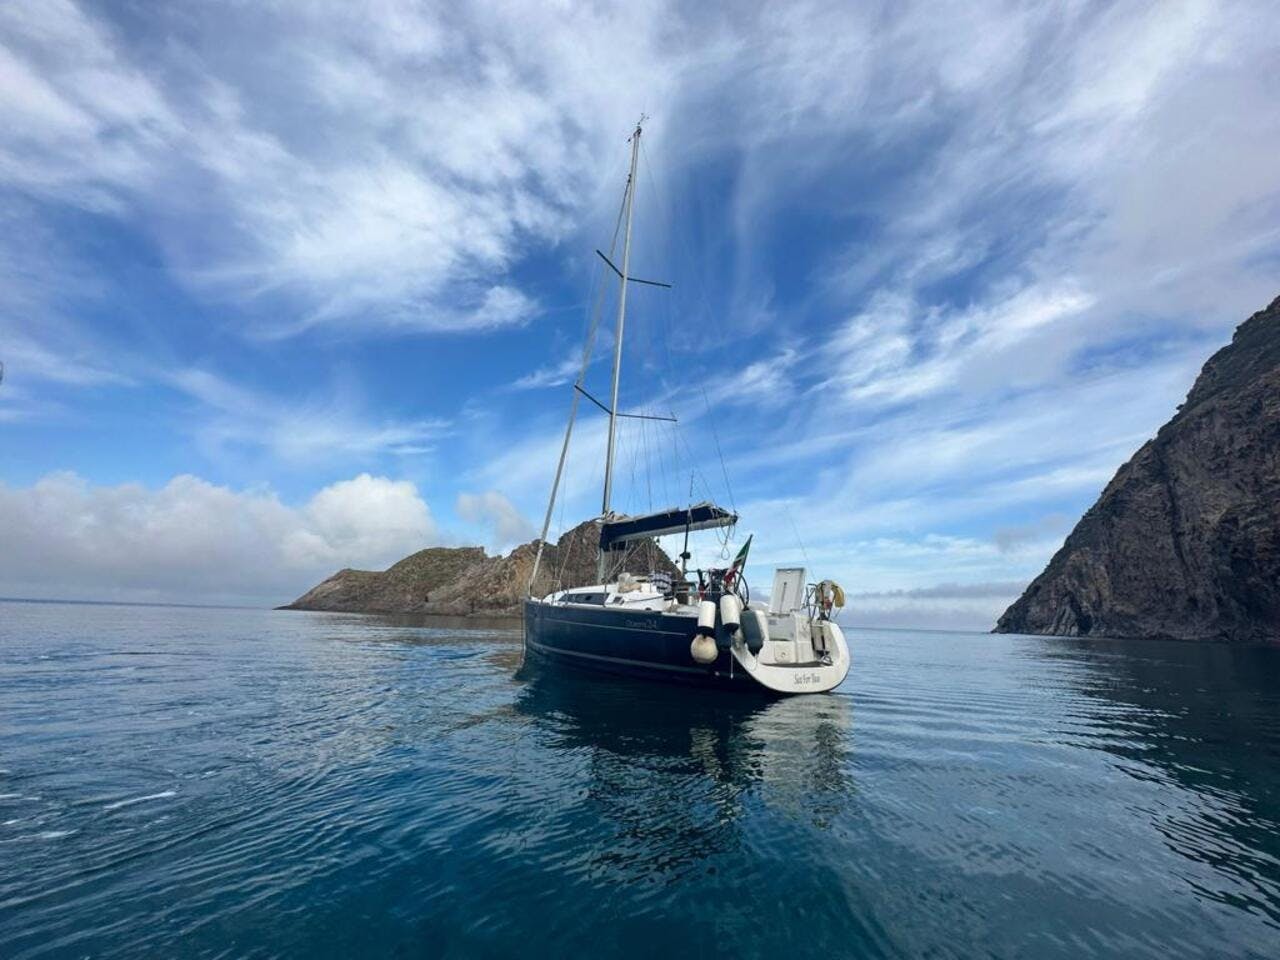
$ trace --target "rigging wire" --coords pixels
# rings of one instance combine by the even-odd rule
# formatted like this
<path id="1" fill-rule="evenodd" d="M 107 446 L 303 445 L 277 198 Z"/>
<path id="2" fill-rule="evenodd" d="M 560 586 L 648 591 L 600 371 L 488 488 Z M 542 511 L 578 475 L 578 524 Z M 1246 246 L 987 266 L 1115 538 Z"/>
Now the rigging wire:
<path id="1" fill-rule="evenodd" d="M 567 456 L 579 402 L 579 390 L 584 382 L 589 365 L 603 305 L 605 286 L 602 267 L 596 265 L 597 289 L 594 306 L 588 317 L 588 328 L 584 342 L 581 367 L 572 395 L 570 410 L 559 460 L 549 499 L 529 584 L 531 591 L 537 577 Z M 633 188 L 629 178 L 623 196 L 610 245 L 610 255 L 614 252 L 628 198 Z M 563 522 L 563 502 L 561 518 Z"/>
<path id="2" fill-rule="evenodd" d="M 637 479 L 638 457 L 639 452 L 633 432 L 628 428 L 626 439 L 626 446 L 630 454 L 630 458 L 631 504 L 638 504 L 638 486 Z M 634 506 L 633 510 L 638 511 Z"/>
<path id="3" fill-rule="evenodd" d="M 805 563 L 806 568 L 812 569 L 804 544 L 791 511 L 789 502 L 784 501 L 784 509 L 790 524 Z"/>
<path id="4" fill-rule="evenodd" d="M 714 493 L 705 475 L 696 466 L 698 462 L 689 443 L 684 430 L 680 424 L 674 424 L 673 431 L 679 445 L 683 446 L 687 458 L 686 462 L 690 464 L 691 480 L 691 488 L 690 499 L 693 495 L 693 477 L 699 482 L 705 499 L 715 501 Z"/>
<path id="5" fill-rule="evenodd" d="M 673 215 L 671 219 L 671 230 L 680 244 L 681 248 L 682 262 L 693 264 L 701 262 L 693 256 L 691 243 L 680 225 L 685 221 Z M 714 312 L 707 293 L 706 285 L 693 279 L 688 285 L 694 288 L 703 309 L 703 315 L 707 317 L 713 316 Z M 650 179 L 652 188 L 655 194 L 661 194 L 655 182 L 652 166 L 649 162 L 644 141 L 641 141 L 641 156 L 645 163 L 645 169 Z M 673 198 L 676 194 L 672 191 L 663 195 Z"/>
<path id="6" fill-rule="evenodd" d="M 732 510 L 736 514 L 737 510 L 725 462 L 722 451 L 714 418 L 711 414 L 708 395 L 704 386 L 702 392 L 708 420 L 710 425 L 726 488 L 729 497 Z"/>
<path id="7" fill-rule="evenodd" d="M 564 589 L 564 573 L 567 561 L 567 555 L 571 549 L 571 544 L 568 549 L 559 550 L 557 569 L 552 592 Z M 557 545 L 562 539 L 566 531 L 564 527 L 564 514 L 565 506 L 562 499 L 559 505 L 559 523 L 560 535 L 557 539 Z"/>
<path id="8" fill-rule="evenodd" d="M 736 503 L 723 454 L 714 417 L 711 413 L 708 395 L 704 386 L 702 392 L 707 416 L 720 465 L 725 487 L 733 513 L 737 513 Z M 640 152 L 644 174 L 650 181 L 652 196 L 673 202 L 674 194 L 659 189 L 653 165 L 648 155 L 646 144 L 643 140 L 640 145 Z M 669 298 L 666 303 L 667 309 L 664 314 L 666 336 L 662 338 L 667 370 L 674 375 L 675 371 L 670 345 L 675 333 Z M 710 484 L 696 467 L 697 461 L 693 455 L 679 423 L 673 425 L 673 434 L 678 440 L 682 440 L 689 455 L 689 462 L 701 479 L 709 501 L 716 499 Z M 668 219 L 670 230 L 683 245 L 688 263 L 696 262 L 689 253 L 688 240 L 678 225 L 678 219 L 668 210 Z M 711 306 L 704 285 L 694 282 L 698 297 L 708 316 L 711 312 Z M 662 380 L 665 389 L 672 393 L 669 381 L 663 375 Z M 674 445 L 675 459 L 679 461 L 679 442 Z M 667 256 L 670 261 L 672 252 L 668 243 Z"/>
<path id="9" fill-rule="evenodd" d="M 665 503 L 675 505 L 676 503 L 671 496 L 670 479 L 670 472 L 668 468 L 667 448 L 663 429 L 660 423 L 655 430 L 654 445 L 655 451 L 658 458 L 660 479 L 662 484 L 661 495 Z"/>
<path id="10" fill-rule="evenodd" d="M 639 421 L 641 434 L 641 445 L 645 467 L 648 512 L 653 512 L 652 460 L 650 455 L 648 435 L 649 431 L 646 425 L 646 421 Z"/>
<path id="11" fill-rule="evenodd" d="M 672 302 L 670 296 L 663 298 L 665 308 L 663 312 L 665 336 L 661 337 L 668 370 L 674 371 L 674 364 L 671 353 Z M 674 195 L 658 189 L 651 162 L 648 157 L 645 143 L 642 139 L 640 150 L 643 168 L 650 181 L 652 195 L 656 198 L 671 200 Z M 669 230 L 675 221 L 674 211 L 669 204 L 664 213 Z M 669 240 L 665 244 L 665 258 L 669 267 L 674 266 L 675 260 L 671 252 Z"/>
<path id="12" fill-rule="evenodd" d="M 665 362 L 657 371 L 666 398 L 670 399 L 679 395 L 681 391 L 672 385 L 673 378 L 676 384 L 682 383 L 673 358 L 671 344 L 680 340 L 674 319 L 674 297 L 662 297 L 661 329 L 656 332 L 662 346 L 660 357 Z M 674 221 L 672 194 L 659 189 L 645 143 L 641 141 L 641 157 L 644 174 L 649 178 L 651 189 L 648 193 L 655 198 L 655 202 L 666 201 L 661 211 L 668 231 Z M 675 280 L 675 263 L 667 233 L 664 233 L 663 254 L 671 279 Z M 673 441 L 671 449 L 671 467 L 674 473 L 681 472 L 678 444 Z M 677 503 L 668 488 L 666 495 L 669 502 Z M 665 477 L 665 462 L 663 466 Z"/>

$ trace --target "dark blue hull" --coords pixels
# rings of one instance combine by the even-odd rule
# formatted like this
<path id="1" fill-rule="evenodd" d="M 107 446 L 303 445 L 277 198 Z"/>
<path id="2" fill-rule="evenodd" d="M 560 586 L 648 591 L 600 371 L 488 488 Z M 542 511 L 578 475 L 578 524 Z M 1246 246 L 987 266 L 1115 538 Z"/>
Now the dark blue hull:
<path id="1" fill-rule="evenodd" d="M 526 600 L 524 607 L 524 638 L 527 654 L 545 660 L 604 673 L 635 678 L 768 693 L 739 667 L 723 644 L 714 663 L 699 666 L 692 658 L 689 648 L 695 633 L 696 618 L 690 615 L 677 615 L 645 611 L 627 611 Z"/>

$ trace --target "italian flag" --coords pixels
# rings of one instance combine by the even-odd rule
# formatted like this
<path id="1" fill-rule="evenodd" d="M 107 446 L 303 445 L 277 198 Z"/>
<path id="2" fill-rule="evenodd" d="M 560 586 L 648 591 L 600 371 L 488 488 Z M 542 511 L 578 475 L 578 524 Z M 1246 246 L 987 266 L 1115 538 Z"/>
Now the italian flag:
<path id="1" fill-rule="evenodd" d="M 737 578 L 745 566 L 752 540 L 754 535 L 752 533 L 747 539 L 738 553 L 724 578 L 726 585 L 731 585 Z"/>

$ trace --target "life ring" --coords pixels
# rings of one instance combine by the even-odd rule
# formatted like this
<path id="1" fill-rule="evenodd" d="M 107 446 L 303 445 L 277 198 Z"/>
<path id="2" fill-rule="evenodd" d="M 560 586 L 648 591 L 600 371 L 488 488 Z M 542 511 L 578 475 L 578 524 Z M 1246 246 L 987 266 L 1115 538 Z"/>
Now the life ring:
<path id="1" fill-rule="evenodd" d="M 846 599 L 842 586 L 830 579 L 821 581 L 818 585 L 817 594 L 820 609 L 825 614 L 829 614 L 832 608 L 838 609 L 843 608 Z"/>

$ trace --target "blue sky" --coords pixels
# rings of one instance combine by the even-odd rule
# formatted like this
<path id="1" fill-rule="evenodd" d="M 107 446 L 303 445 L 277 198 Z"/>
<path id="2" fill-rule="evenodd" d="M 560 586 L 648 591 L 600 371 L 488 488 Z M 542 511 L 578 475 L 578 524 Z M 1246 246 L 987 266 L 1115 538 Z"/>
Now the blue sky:
<path id="1" fill-rule="evenodd" d="M 745 4 L 715 12 L 703 4 L 103 3 L 19 0 L 0 5 L 0 523 L 0 595 L 282 603 L 339 566 L 379 568 L 424 545 L 480 542 L 497 551 L 531 537 L 542 515 L 583 332 L 625 178 L 629 129 L 647 111 L 632 273 L 672 281 L 675 290 L 633 289 L 621 406 L 678 413 L 682 427 L 625 425 L 616 506 L 637 511 L 706 492 L 739 508 L 761 586 L 772 564 L 800 562 L 847 585 L 857 622 L 985 628 L 1041 567 L 1120 464 L 1174 412 L 1204 360 L 1244 317 L 1280 293 L 1280 23 L 1269 3 Z M 597 511 L 604 419 L 584 412 L 557 527 Z M 607 334 L 589 376 L 597 395 L 608 392 Z"/>

